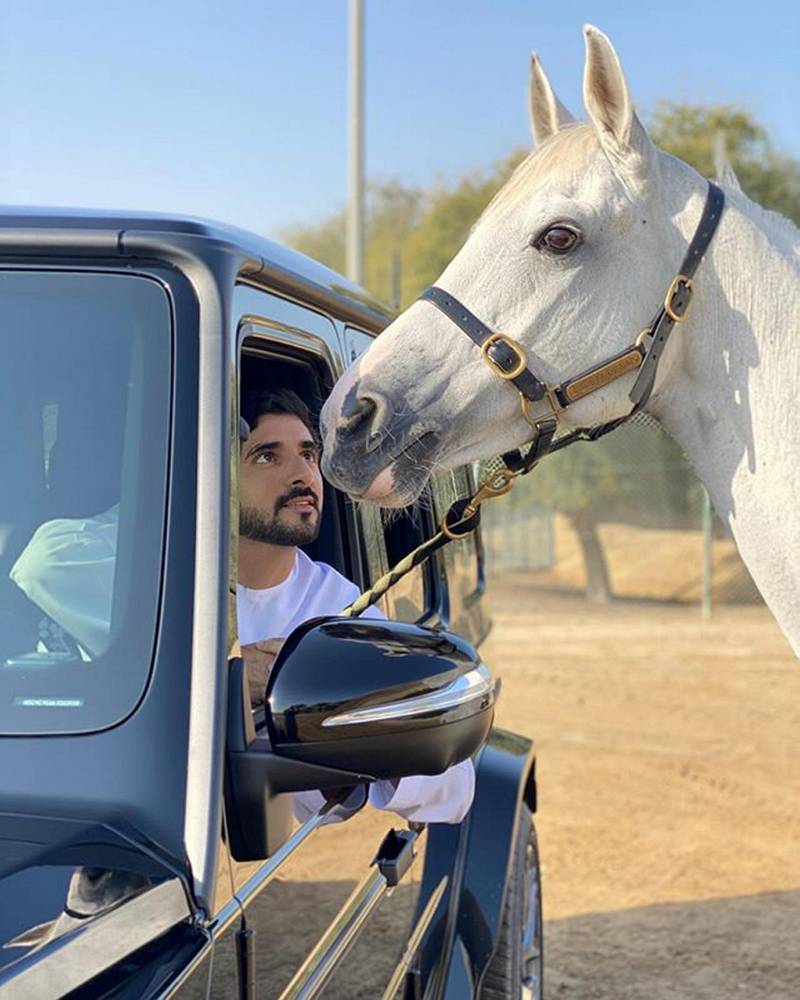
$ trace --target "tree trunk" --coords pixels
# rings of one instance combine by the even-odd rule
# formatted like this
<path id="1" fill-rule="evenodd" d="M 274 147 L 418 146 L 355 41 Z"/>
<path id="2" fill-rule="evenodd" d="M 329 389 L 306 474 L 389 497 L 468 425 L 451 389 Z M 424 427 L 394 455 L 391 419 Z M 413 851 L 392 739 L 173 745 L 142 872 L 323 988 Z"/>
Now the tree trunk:
<path id="1" fill-rule="evenodd" d="M 606 559 L 593 516 L 587 509 L 568 514 L 571 523 L 578 536 L 581 545 L 586 575 L 586 596 L 588 601 L 599 604 L 609 603 L 612 595 Z"/>

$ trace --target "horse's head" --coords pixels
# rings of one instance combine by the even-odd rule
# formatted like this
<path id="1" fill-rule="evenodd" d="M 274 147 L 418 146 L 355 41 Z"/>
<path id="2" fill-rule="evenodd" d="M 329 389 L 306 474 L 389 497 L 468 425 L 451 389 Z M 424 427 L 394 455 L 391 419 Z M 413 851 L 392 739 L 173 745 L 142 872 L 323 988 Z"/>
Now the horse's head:
<path id="1" fill-rule="evenodd" d="M 553 92 L 536 57 L 531 65 L 531 117 L 537 146 L 487 208 L 463 247 L 436 283 L 491 327 L 524 345 L 530 369 L 546 383 L 557 384 L 628 346 L 652 318 L 687 244 L 673 224 L 662 181 L 665 169 L 686 178 L 688 169 L 657 151 L 635 114 L 620 63 L 607 37 L 587 26 L 584 99 L 589 122 L 574 124 Z M 483 361 L 479 350 L 457 326 L 427 301 L 418 301 L 397 318 L 339 382 L 323 411 L 324 472 L 337 485 L 352 494 L 394 507 L 415 500 L 434 467 L 451 467 L 517 447 L 532 436 L 514 387 L 500 381 Z M 575 403 L 564 414 L 564 423 L 577 427 L 608 421 L 629 411 L 632 374 Z M 532 416 L 547 409 L 544 402 L 532 406 Z M 702 205 L 702 182 L 697 176 L 698 203 Z M 671 364 L 668 355 L 659 377 Z"/>

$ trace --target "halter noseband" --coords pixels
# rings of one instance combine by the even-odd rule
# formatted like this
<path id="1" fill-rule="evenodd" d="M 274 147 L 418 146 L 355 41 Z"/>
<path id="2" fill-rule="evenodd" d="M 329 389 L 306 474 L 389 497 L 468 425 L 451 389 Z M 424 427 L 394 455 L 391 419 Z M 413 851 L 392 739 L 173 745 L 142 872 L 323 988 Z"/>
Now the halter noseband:
<path id="1" fill-rule="evenodd" d="M 595 440 L 626 422 L 648 402 L 655 382 L 658 365 L 667 341 L 675 325 L 684 319 L 692 298 L 694 274 L 716 231 L 724 207 L 725 195 L 718 186 L 710 181 L 704 209 L 681 265 L 652 321 L 636 338 L 634 344 L 597 365 L 555 386 L 550 386 L 531 372 L 523 346 L 507 335 L 490 329 L 453 296 L 436 286 L 429 287 L 419 298 L 437 307 L 479 347 L 484 361 L 497 376 L 513 385 L 519 393 L 524 417 L 535 431 L 526 456 L 519 451 L 506 453 L 503 457 L 509 469 L 516 474 L 528 472 L 546 453 L 559 450 L 577 440 Z M 612 421 L 592 427 L 579 428 L 554 440 L 559 413 L 574 402 L 634 371 L 639 372 L 628 396 L 633 405 L 629 413 Z M 531 404 L 547 399 L 550 409 L 543 415 L 535 418 L 530 411 Z"/>

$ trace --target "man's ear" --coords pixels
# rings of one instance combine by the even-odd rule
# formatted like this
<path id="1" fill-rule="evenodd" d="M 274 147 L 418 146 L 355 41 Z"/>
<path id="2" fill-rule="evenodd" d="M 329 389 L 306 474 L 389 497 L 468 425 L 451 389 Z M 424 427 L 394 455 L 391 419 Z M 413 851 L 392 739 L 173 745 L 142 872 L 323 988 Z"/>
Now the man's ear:
<path id="1" fill-rule="evenodd" d="M 239 434 L 240 442 L 246 441 L 249 437 L 251 433 L 250 427 L 246 420 L 241 416 L 239 418 Z"/>
<path id="2" fill-rule="evenodd" d="M 635 113 L 626 80 L 618 57 L 608 38 L 599 29 L 587 24 L 584 29 L 586 55 L 583 89 L 585 107 L 596 130 L 603 150 L 615 171 L 627 180 L 642 182 L 655 163 L 655 148 Z"/>
<path id="3" fill-rule="evenodd" d="M 537 53 L 531 53 L 531 60 L 529 103 L 529 112 L 534 144 L 538 146 L 565 125 L 574 122 L 574 118 L 555 95 Z"/>

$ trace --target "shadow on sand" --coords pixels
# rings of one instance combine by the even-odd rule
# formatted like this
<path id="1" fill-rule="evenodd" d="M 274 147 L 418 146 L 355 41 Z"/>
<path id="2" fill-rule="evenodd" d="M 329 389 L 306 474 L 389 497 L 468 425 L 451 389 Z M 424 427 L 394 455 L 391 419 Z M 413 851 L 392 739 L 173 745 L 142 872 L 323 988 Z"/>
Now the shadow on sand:
<path id="1" fill-rule="evenodd" d="M 730 1000 L 734 997 L 769 1000 L 796 1000 L 800 995 L 800 890 L 704 901 L 666 904 L 615 912 L 588 914 L 545 922 L 545 984 L 547 998 L 569 997 L 578 1000 Z"/>

